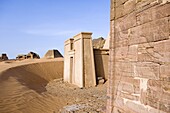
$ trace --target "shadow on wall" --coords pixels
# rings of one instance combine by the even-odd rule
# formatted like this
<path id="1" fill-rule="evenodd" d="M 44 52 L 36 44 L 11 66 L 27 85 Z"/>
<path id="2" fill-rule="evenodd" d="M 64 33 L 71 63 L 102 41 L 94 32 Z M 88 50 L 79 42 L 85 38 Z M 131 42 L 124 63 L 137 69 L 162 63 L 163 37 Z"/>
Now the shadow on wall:
<path id="1" fill-rule="evenodd" d="M 109 54 L 109 50 L 107 49 L 93 49 L 94 51 L 95 68 L 96 76 L 97 79 L 104 79 L 106 81 L 108 78 L 108 64 Z"/>

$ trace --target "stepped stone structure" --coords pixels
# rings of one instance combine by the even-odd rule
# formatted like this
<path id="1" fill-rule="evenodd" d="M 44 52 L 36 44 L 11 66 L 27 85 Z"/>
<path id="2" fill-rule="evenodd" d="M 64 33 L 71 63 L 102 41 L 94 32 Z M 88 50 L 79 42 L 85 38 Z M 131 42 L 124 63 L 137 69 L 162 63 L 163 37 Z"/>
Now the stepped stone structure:
<path id="1" fill-rule="evenodd" d="M 57 50 L 53 49 L 54 50 L 47 50 L 49 51 L 45 54 L 44 58 L 50 59 L 53 58 L 63 57 L 61 53 Z"/>
<path id="2" fill-rule="evenodd" d="M 18 56 L 15 58 L 19 60 L 30 59 L 40 59 L 40 57 L 37 53 L 31 52 L 29 52 L 29 53 L 25 55 L 23 54 L 18 55 Z"/>
<path id="3" fill-rule="evenodd" d="M 0 61 L 8 60 L 8 58 L 7 54 L 3 53 L 5 54 L 1 54 L 0 59 Z"/>
<path id="4" fill-rule="evenodd" d="M 170 0 L 111 0 L 111 12 L 110 23 L 111 27 L 110 32 L 110 47 L 109 70 L 109 84 L 107 90 L 108 101 L 107 102 L 107 113 L 170 113 Z"/>
<path id="5" fill-rule="evenodd" d="M 80 87 L 89 87 L 94 86 L 97 84 L 98 80 L 98 78 L 107 80 L 106 79 L 109 77 L 107 76 L 108 70 L 108 66 L 109 50 L 107 49 L 93 49 L 92 40 L 92 36 L 91 38 L 92 33 L 86 32 L 82 32 L 80 33 L 72 38 L 71 38 L 66 41 L 65 40 L 64 61 L 64 81 L 74 84 Z"/>

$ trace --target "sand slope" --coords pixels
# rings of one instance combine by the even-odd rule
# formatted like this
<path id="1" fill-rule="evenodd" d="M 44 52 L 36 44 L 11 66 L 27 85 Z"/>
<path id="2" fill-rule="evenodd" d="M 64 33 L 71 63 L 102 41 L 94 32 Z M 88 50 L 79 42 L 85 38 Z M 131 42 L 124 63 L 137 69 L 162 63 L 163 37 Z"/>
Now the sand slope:
<path id="1" fill-rule="evenodd" d="M 66 83 L 61 80 L 63 73 L 63 58 L 49 59 L 32 60 L 14 61 L 0 62 L 0 113 L 62 113 L 68 113 L 72 112 L 77 113 L 102 113 L 105 109 L 106 102 L 107 98 L 106 93 L 106 88 L 107 84 L 96 86 L 98 87 L 85 88 L 81 89 L 76 86 Z"/>
<path id="2" fill-rule="evenodd" d="M 63 59 L 56 59 L 54 60 L 37 60 L 31 61 L 33 60 L 27 61 L 13 62 L 7 63 L 1 62 L 0 65 L 0 113 L 52 113 L 55 108 L 56 110 L 58 105 L 56 104 L 60 101 L 58 98 L 54 97 L 46 92 L 46 85 L 52 80 L 62 78 L 63 72 Z"/>

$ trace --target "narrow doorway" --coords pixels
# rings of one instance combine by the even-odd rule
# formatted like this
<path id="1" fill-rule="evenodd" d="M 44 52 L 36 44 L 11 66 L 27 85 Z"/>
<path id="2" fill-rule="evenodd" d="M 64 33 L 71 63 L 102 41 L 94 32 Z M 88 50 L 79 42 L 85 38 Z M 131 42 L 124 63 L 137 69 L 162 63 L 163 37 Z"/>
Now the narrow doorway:
<path id="1" fill-rule="evenodd" d="M 70 57 L 70 83 L 74 82 L 73 81 L 72 78 L 73 80 L 73 57 Z"/>

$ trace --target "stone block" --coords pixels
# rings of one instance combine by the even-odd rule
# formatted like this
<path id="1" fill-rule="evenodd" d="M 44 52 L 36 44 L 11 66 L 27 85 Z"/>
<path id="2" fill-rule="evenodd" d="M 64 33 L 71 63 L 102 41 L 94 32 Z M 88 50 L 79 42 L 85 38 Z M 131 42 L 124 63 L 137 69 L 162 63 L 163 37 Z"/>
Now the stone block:
<path id="1" fill-rule="evenodd" d="M 157 80 L 150 80 L 152 79 L 148 80 L 148 85 L 147 83 L 148 88 L 153 90 L 156 91 L 161 92 L 162 90 L 161 86 L 162 88 L 161 81 Z"/>
<path id="2" fill-rule="evenodd" d="M 162 18 L 164 19 L 157 20 L 150 23 L 151 28 L 150 29 L 150 33 L 153 40 L 150 41 L 159 41 L 167 39 L 169 39 L 169 33 L 168 22 L 168 18 Z"/>
<path id="3" fill-rule="evenodd" d="M 123 16 L 124 12 L 124 5 L 120 5 L 119 7 L 116 7 L 115 12 L 116 10 L 115 15 L 116 20 L 117 19 Z"/>
<path id="4" fill-rule="evenodd" d="M 115 14 L 114 9 L 115 8 L 112 8 L 110 12 L 110 20 L 113 20 L 115 16 L 114 12 Z"/>
<path id="5" fill-rule="evenodd" d="M 115 66 L 115 71 L 120 72 L 130 73 L 134 73 L 134 67 L 135 63 L 128 62 L 118 61 L 120 62 L 116 61 Z"/>
<path id="6" fill-rule="evenodd" d="M 152 11 L 151 11 L 153 18 L 153 20 L 159 19 L 170 16 L 170 2 L 162 5 L 155 6 L 152 10 L 151 8 Z"/>
<path id="7" fill-rule="evenodd" d="M 125 111 L 120 108 L 116 107 L 114 107 L 113 112 L 114 113 L 125 113 Z"/>
<path id="8" fill-rule="evenodd" d="M 168 98 L 167 97 L 168 96 L 168 97 L 169 98 L 170 97 L 168 95 L 165 95 L 164 93 L 161 94 L 160 92 L 156 91 L 151 91 L 148 93 L 148 97 L 146 98 L 147 100 L 147 105 L 148 105 L 156 109 L 160 109 L 161 111 L 168 112 L 170 111 L 170 104 L 169 99 L 168 100 L 163 100 L 164 98 Z"/>
<path id="9" fill-rule="evenodd" d="M 162 5 L 158 5 L 157 7 L 157 5 L 152 8 L 149 8 L 140 12 L 137 13 L 137 25 L 139 25 L 155 20 L 160 19 L 166 17 L 168 17 L 170 14 L 170 7 L 169 3 Z"/>
<path id="10" fill-rule="evenodd" d="M 129 41 L 129 45 L 138 44 L 148 42 L 147 37 L 149 37 L 149 25 L 145 24 L 140 26 L 139 26 L 131 28 L 130 30 L 129 28 L 129 35 L 128 33 Z"/>
<path id="11" fill-rule="evenodd" d="M 137 25 L 139 25 L 149 22 L 153 20 L 153 15 L 152 17 L 153 13 L 152 15 L 152 9 L 148 9 L 146 10 L 145 10 L 141 12 L 139 12 L 136 16 L 137 21 Z"/>
<path id="12" fill-rule="evenodd" d="M 128 31 L 127 30 L 125 31 L 116 32 L 116 33 L 115 36 L 116 34 L 115 40 L 116 44 L 115 48 L 116 47 L 128 46 L 129 45 L 128 42 L 129 44 L 128 35 Z"/>
<path id="13" fill-rule="evenodd" d="M 128 30 L 128 29 L 133 27 L 136 26 L 136 13 L 134 12 L 132 13 L 131 13 L 123 17 L 118 19 L 117 21 L 116 19 L 116 31 L 123 31 Z"/>
<path id="14" fill-rule="evenodd" d="M 170 40 L 162 40 L 164 41 L 155 42 L 154 49 L 154 55 L 155 59 L 157 62 L 170 63 Z"/>
<path id="15" fill-rule="evenodd" d="M 120 82 L 122 81 L 115 80 L 115 87 L 114 85 L 115 89 L 115 92 L 120 91 L 121 91 L 131 94 L 138 94 L 140 90 L 139 91 L 139 86 L 136 86 L 132 83 Z"/>
<path id="16" fill-rule="evenodd" d="M 116 61 L 122 61 L 120 60 L 129 61 L 137 61 L 137 55 L 138 57 L 137 53 L 138 55 L 137 49 L 138 51 L 138 45 L 132 45 L 130 46 L 126 46 L 120 47 L 115 49 L 115 54 L 116 56 L 115 57 Z"/>
<path id="17" fill-rule="evenodd" d="M 170 37 L 170 17 L 169 15 L 168 21 L 169 33 L 169 39 Z"/>
<path id="18" fill-rule="evenodd" d="M 136 75 L 132 72 L 127 72 L 119 71 L 115 70 L 115 75 L 118 76 L 130 77 L 134 77 Z"/>
<path id="19" fill-rule="evenodd" d="M 116 7 L 123 4 L 127 1 L 129 0 L 115 0 L 116 2 Z"/>
<path id="20" fill-rule="evenodd" d="M 121 98 L 125 98 L 130 100 L 139 101 L 139 96 L 128 93 L 120 92 L 120 94 L 119 94 Z"/>
<path id="21" fill-rule="evenodd" d="M 128 50 L 128 46 L 124 47 L 120 47 L 115 49 L 115 57 L 117 61 L 120 60 L 125 60 L 127 58 Z"/>
<path id="22" fill-rule="evenodd" d="M 114 5 L 115 0 L 111 0 L 111 9 L 114 8 L 115 4 Z"/>
<path id="23" fill-rule="evenodd" d="M 147 97 L 151 99 L 153 99 L 162 103 L 163 104 L 170 105 L 170 99 L 169 101 L 170 95 L 169 96 L 170 92 L 170 83 L 165 81 L 153 80 L 149 80 L 148 83 Z"/>
<path id="24" fill-rule="evenodd" d="M 144 78 L 149 79 L 159 79 L 160 73 L 160 65 L 155 63 L 143 62 L 139 62 L 135 65 L 134 69 L 135 73 L 135 76 Z"/>
<path id="25" fill-rule="evenodd" d="M 147 92 L 143 91 L 141 91 L 140 94 L 140 102 L 145 105 L 147 105 Z"/>
<path id="26" fill-rule="evenodd" d="M 131 45 L 130 47 L 129 45 L 128 54 L 128 61 L 137 61 L 138 57 L 138 45 Z"/>
<path id="27" fill-rule="evenodd" d="M 139 62 L 153 62 L 154 60 L 154 43 L 152 42 L 148 43 L 146 43 L 140 44 L 138 46 L 138 57 L 137 57 Z"/>
<path id="28" fill-rule="evenodd" d="M 120 81 L 123 83 L 127 83 L 132 84 L 137 87 L 141 86 L 140 85 L 140 80 L 138 79 L 134 79 L 134 77 L 130 76 L 115 76 L 115 80 Z"/>
<path id="29" fill-rule="evenodd" d="M 167 25 L 168 25 L 168 18 L 165 18 L 161 19 L 151 22 L 144 24 L 141 25 L 130 29 L 129 36 L 129 42 L 130 46 L 132 44 L 138 44 L 152 42 L 164 40 L 169 39 L 169 29 Z"/>
<path id="30" fill-rule="evenodd" d="M 152 42 L 147 43 L 139 44 L 138 49 L 138 61 L 152 62 L 156 62 L 160 64 L 165 63 L 166 63 L 170 62 L 170 40 L 162 40 L 164 41 Z"/>
<path id="31" fill-rule="evenodd" d="M 136 0 L 128 0 L 128 1 L 124 3 L 124 15 L 128 14 L 135 10 L 136 6 Z"/>
<path id="32" fill-rule="evenodd" d="M 140 90 L 140 80 L 136 79 L 135 79 L 131 76 L 115 76 L 115 81 L 117 85 L 115 87 L 117 91 L 118 88 L 119 91 L 123 91 L 122 90 L 131 94 L 131 93 L 138 94 L 139 94 Z M 127 87 L 129 87 L 127 90 L 125 85 L 127 85 Z"/>
<path id="33" fill-rule="evenodd" d="M 156 4 L 159 4 L 160 3 L 159 0 L 137 0 L 136 3 L 136 9 L 140 10 L 145 9 L 151 7 Z"/>
<path id="34" fill-rule="evenodd" d="M 127 100 L 125 104 L 126 107 L 127 105 L 128 109 L 129 109 L 136 113 L 149 113 L 147 111 L 147 107 L 145 107 L 142 105 L 141 104 L 139 101 L 133 101 Z"/>
<path id="35" fill-rule="evenodd" d="M 165 81 L 170 82 L 170 64 L 163 64 L 165 65 L 161 65 L 160 68 L 160 79 Z"/>

